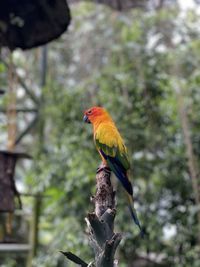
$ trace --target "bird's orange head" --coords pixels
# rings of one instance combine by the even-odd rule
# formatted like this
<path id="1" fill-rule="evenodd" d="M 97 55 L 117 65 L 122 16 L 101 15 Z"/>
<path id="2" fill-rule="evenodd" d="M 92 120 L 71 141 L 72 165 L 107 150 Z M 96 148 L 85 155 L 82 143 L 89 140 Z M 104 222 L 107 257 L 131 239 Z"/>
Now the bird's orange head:
<path id="1" fill-rule="evenodd" d="M 87 109 L 84 113 L 84 119 L 83 117 L 84 122 L 89 123 L 96 124 L 94 123 L 99 122 L 105 120 L 109 120 L 107 119 L 111 120 L 110 116 L 109 115 L 105 109 L 101 107 L 96 107 L 98 106 Z"/>

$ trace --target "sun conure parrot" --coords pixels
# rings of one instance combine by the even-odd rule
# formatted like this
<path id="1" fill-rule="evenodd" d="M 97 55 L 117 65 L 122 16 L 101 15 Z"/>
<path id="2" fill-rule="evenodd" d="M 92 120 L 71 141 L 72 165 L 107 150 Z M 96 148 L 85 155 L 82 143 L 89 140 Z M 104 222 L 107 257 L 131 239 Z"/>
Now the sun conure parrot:
<path id="1" fill-rule="evenodd" d="M 127 149 L 121 136 L 114 122 L 111 117 L 105 109 L 101 107 L 92 107 L 84 112 L 84 121 L 88 123 L 92 123 L 93 127 L 94 141 L 97 149 L 103 161 L 114 173 L 121 183 L 126 191 L 128 196 L 129 204 L 129 208 L 133 219 L 135 223 L 139 228 L 143 236 L 143 231 L 141 227 L 140 223 L 137 217 L 136 211 L 133 204 L 133 190 L 132 185 L 128 177 L 127 171 L 129 170 L 130 166 L 129 157 L 128 159 Z"/>

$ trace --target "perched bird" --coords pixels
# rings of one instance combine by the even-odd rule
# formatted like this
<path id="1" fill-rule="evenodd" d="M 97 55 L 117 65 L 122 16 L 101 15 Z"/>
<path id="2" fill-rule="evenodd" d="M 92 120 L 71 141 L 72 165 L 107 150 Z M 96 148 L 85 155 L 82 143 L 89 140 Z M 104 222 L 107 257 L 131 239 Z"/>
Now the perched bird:
<path id="1" fill-rule="evenodd" d="M 84 119 L 83 117 L 84 122 L 93 124 L 93 128 L 94 140 L 96 147 L 105 165 L 109 167 L 120 181 L 127 193 L 129 202 L 129 209 L 131 213 L 133 219 L 135 223 L 139 228 L 142 236 L 143 235 L 143 231 L 137 216 L 136 211 L 134 207 L 133 196 L 133 190 L 132 185 L 128 177 L 127 171 L 129 170 L 130 166 L 129 157 L 128 159 L 127 149 L 121 136 L 114 122 L 111 117 L 105 109 L 101 107 L 92 107 L 84 112 Z"/>

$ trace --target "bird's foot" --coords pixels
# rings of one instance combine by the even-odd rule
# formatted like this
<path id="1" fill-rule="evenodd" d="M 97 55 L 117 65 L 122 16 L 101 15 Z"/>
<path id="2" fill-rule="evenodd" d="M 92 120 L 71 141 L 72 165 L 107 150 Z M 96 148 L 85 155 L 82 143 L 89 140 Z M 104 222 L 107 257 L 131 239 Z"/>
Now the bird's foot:
<path id="1" fill-rule="evenodd" d="M 110 173 L 111 171 L 109 167 L 107 166 L 101 166 L 97 168 L 96 173 L 100 173 L 102 171 L 106 171 L 104 172 Z"/>

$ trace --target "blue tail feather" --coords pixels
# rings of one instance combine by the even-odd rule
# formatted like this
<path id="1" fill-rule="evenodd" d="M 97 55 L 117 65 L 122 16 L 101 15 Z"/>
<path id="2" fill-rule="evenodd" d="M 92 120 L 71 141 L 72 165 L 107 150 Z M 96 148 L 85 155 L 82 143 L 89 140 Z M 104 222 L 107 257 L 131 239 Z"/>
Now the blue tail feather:
<path id="1" fill-rule="evenodd" d="M 135 210 L 130 203 L 128 206 L 133 220 L 135 224 L 139 227 L 140 230 L 140 234 L 142 238 L 144 237 L 145 233 L 143 228 L 142 228 L 138 218 Z"/>
<path id="2" fill-rule="evenodd" d="M 137 225 L 140 230 L 140 234 L 142 238 L 144 237 L 145 233 L 143 228 L 142 228 L 138 218 L 137 215 L 136 211 L 134 207 L 134 200 L 132 195 L 127 195 L 128 197 L 129 202 L 129 206 L 128 206 L 133 220 L 136 225 Z"/>
<path id="3" fill-rule="evenodd" d="M 133 194 L 133 190 L 132 185 L 127 176 L 127 170 L 123 167 L 121 163 L 118 159 L 117 157 L 113 157 L 106 155 L 100 148 L 100 152 L 101 154 L 105 159 L 107 161 L 108 165 L 122 184 L 127 193 L 128 198 L 129 202 L 129 209 L 133 220 L 140 230 L 140 234 L 142 238 L 144 237 L 145 233 L 141 226 L 134 207 Z"/>
<path id="4" fill-rule="evenodd" d="M 120 162 L 117 157 L 113 157 L 106 155 L 100 148 L 100 152 L 105 159 L 108 163 L 108 165 L 122 184 L 125 189 L 128 193 L 128 194 L 132 195 L 133 193 L 132 185 L 131 184 L 127 176 L 125 168 L 124 168 Z"/>

